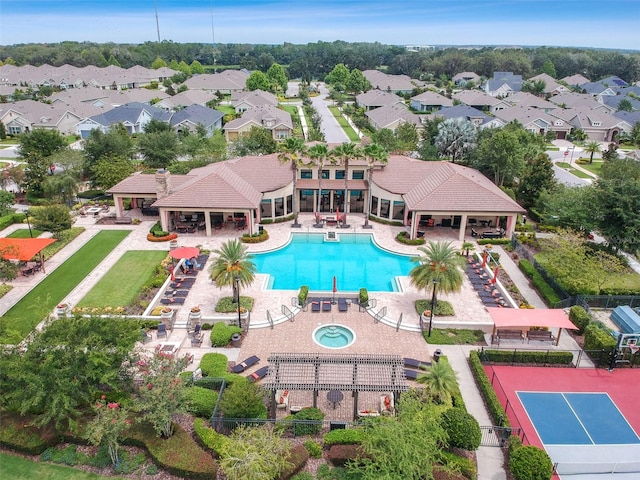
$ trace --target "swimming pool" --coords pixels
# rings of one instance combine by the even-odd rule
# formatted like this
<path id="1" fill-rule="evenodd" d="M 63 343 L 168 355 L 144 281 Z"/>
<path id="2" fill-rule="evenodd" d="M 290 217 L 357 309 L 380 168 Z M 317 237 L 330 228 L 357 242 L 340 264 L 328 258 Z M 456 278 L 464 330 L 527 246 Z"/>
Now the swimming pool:
<path id="1" fill-rule="evenodd" d="M 338 241 L 325 241 L 324 234 L 302 233 L 293 233 L 290 242 L 281 249 L 253 255 L 258 273 L 270 275 L 268 289 L 281 290 L 297 290 L 303 285 L 307 285 L 311 290 L 332 291 L 334 275 L 336 278 L 338 291 L 356 292 L 363 287 L 370 291 L 382 291 L 387 292 L 398 291 L 394 277 L 407 276 L 414 265 L 409 256 L 396 254 L 383 250 L 375 245 L 372 235 L 364 234 L 339 234 Z"/>

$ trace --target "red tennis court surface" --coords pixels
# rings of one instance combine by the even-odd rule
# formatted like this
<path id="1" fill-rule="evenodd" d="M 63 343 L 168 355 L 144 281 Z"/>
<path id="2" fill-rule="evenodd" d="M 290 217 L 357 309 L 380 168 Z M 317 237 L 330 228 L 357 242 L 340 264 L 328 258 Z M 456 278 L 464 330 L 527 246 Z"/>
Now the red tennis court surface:
<path id="1" fill-rule="evenodd" d="M 543 447 L 515 391 L 540 392 L 597 392 L 607 393 L 622 413 L 636 433 L 640 435 L 640 369 L 617 369 L 612 372 L 602 369 L 547 368 L 537 367 L 486 366 L 485 370 L 501 403 L 505 408 L 512 427 L 521 426 L 529 443 L 541 447 Z"/>

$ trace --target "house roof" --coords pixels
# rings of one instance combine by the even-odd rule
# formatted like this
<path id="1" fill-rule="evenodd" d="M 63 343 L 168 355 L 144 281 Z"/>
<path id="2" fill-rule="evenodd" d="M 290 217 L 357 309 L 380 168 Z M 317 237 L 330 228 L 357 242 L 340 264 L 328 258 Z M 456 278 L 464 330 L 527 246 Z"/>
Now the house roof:
<path id="1" fill-rule="evenodd" d="M 470 81 L 479 81 L 481 77 L 477 74 L 474 72 L 462 72 L 453 76 L 452 79 L 453 82 L 456 83 L 463 81 L 467 82 Z"/>
<path id="2" fill-rule="evenodd" d="M 524 212 L 524 209 L 487 178 L 476 170 L 456 164 L 441 161 L 427 162 L 394 155 L 389 157 L 388 165 L 384 169 L 376 171 L 373 181 L 382 188 L 390 192 L 403 195 L 407 206 L 411 210 L 466 212 Z"/>
<path id="3" fill-rule="evenodd" d="M 148 112 L 153 118 L 167 123 L 171 117 L 171 113 L 165 111 L 149 105 L 136 102 L 116 107 L 101 114 L 91 117 L 92 120 L 101 125 L 108 126 L 119 123 L 129 123 L 134 124 L 138 122 L 141 114 L 144 111 Z"/>
<path id="4" fill-rule="evenodd" d="M 567 76 L 560 80 L 571 86 L 579 86 L 583 84 L 588 83 L 590 80 L 585 77 L 584 76 L 579 74 L 574 74 L 576 75 Z"/>
<path id="5" fill-rule="evenodd" d="M 419 116 L 409 111 L 405 105 L 395 104 L 374 109 L 366 112 L 365 115 L 370 118 L 372 122 L 376 124 L 380 128 L 388 128 L 397 122 L 402 121 L 408 122 L 420 126 L 421 122 Z"/>
<path id="6" fill-rule="evenodd" d="M 46 247 L 56 241 L 56 239 L 48 238 L 0 238 L 0 254 L 4 259 L 11 260 L 29 261 L 36 255 Z"/>
<path id="7" fill-rule="evenodd" d="M 252 123 L 258 126 L 264 127 L 264 121 L 268 119 L 273 119 L 275 122 L 274 126 L 269 128 L 270 130 L 279 126 L 284 126 L 290 129 L 293 129 L 293 122 L 290 114 L 287 112 L 271 105 L 264 105 L 262 106 L 254 107 L 244 112 L 242 116 L 229 122 L 224 126 L 224 130 L 237 130 L 248 124 Z"/>
<path id="8" fill-rule="evenodd" d="M 551 97 L 549 101 L 557 105 L 569 108 L 573 108 L 588 109 L 603 106 L 590 95 L 570 92 L 570 93 L 559 94 Z"/>
<path id="9" fill-rule="evenodd" d="M 378 107 L 396 104 L 399 103 L 404 103 L 404 100 L 396 94 L 377 89 L 373 89 L 356 96 L 356 101 L 358 105 L 366 107 Z"/>
<path id="10" fill-rule="evenodd" d="M 168 96 L 161 101 L 162 105 L 165 105 L 170 108 L 174 108 L 178 106 L 183 106 L 200 105 L 205 106 L 210 101 L 217 97 L 212 92 L 201 90 L 186 90 L 173 96 Z"/>
<path id="11" fill-rule="evenodd" d="M 131 175 L 107 191 L 108 194 L 137 195 L 146 195 L 155 196 L 157 193 L 157 186 L 155 176 L 155 174 L 142 174 L 138 172 Z M 191 175 L 171 175 L 171 186 L 173 190 L 181 187 L 185 183 L 193 178 Z"/>
<path id="12" fill-rule="evenodd" d="M 246 87 L 246 81 L 249 75 L 246 71 L 240 70 L 226 70 L 222 72 L 214 74 L 204 74 L 194 75 L 183 83 L 190 89 L 198 90 L 223 91 L 231 91 L 235 90 L 240 91 Z"/>
<path id="13" fill-rule="evenodd" d="M 527 107 L 533 107 L 546 110 L 558 108 L 557 105 L 527 92 L 515 92 L 506 99 L 509 104 L 513 105 L 517 105 Z"/>
<path id="14" fill-rule="evenodd" d="M 450 99 L 444 96 L 432 91 L 426 91 L 422 93 L 411 98 L 412 102 L 413 101 L 419 102 L 420 104 L 430 106 L 430 105 L 445 106 L 453 106 L 453 101 Z"/>
<path id="15" fill-rule="evenodd" d="M 234 106 L 245 104 L 253 107 L 265 105 L 278 106 L 278 98 L 271 93 L 260 90 L 255 90 L 248 92 L 233 92 L 231 96 L 231 104 Z"/>
<path id="16" fill-rule="evenodd" d="M 191 105 L 172 114 L 170 121 L 170 126 L 175 126 L 185 122 L 190 122 L 194 124 L 199 124 L 205 127 L 213 125 L 219 121 L 224 117 L 223 113 L 217 110 L 201 105 Z"/>
<path id="17" fill-rule="evenodd" d="M 523 80 L 521 75 L 515 75 L 511 72 L 494 72 L 494 76 L 487 81 L 486 86 L 487 91 L 491 92 L 497 90 L 504 85 L 507 85 L 512 91 L 516 92 L 521 90 Z"/>
<path id="18" fill-rule="evenodd" d="M 546 73 L 542 73 L 528 79 L 529 82 L 533 82 L 539 80 L 545 81 L 545 86 L 544 93 L 550 94 L 548 93 L 559 92 L 557 93 L 569 91 L 567 87 L 559 83 L 552 77 Z"/>
<path id="19" fill-rule="evenodd" d="M 494 118 L 471 106 L 461 104 L 448 107 L 446 107 L 438 111 L 435 115 L 449 119 L 450 118 L 463 118 L 467 120 L 480 119 L 481 121 L 480 125 L 487 123 L 493 120 Z"/>
<path id="20" fill-rule="evenodd" d="M 498 105 L 504 101 L 478 90 L 464 90 L 453 94 L 452 97 L 467 105 L 472 106 L 485 106 L 490 107 Z"/>
<path id="21" fill-rule="evenodd" d="M 554 117 L 540 109 L 523 106 L 514 106 L 506 109 L 500 110 L 495 113 L 496 117 L 501 119 L 507 123 L 517 121 L 526 128 L 534 125 L 538 128 L 546 128 L 554 130 L 559 129 L 569 131 L 571 127 L 566 120 L 561 119 L 558 117 Z M 562 122 L 562 126 L 557 124 Z"/>
<path id="22" fill-rule="evenodd" d="M 378 89 L 384 91 L 389 91 L 393 92 L 400 91 L 412 91 L 414 88 L 423 86 L 425 84 L 417 79 L 412 79 L 406 75 L 390 75 L 377 70 L 366 70 L 362 72 L 364 76 L 371 84 L 374 89 Z"/>

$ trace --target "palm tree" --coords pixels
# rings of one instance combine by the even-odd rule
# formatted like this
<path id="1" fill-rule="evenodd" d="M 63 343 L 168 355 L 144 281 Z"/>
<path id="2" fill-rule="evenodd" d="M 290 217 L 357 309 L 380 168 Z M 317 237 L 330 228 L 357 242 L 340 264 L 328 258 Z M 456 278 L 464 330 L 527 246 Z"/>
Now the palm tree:
<path id="1" fill-rule="evenodd" d="M 438 125 L 438 132 L 435 138 L 434 143 L 442 156 L 450 157 L 453 164 L 474 146 L 477 136 L 477 132 L 475 126 L 471 121 L 461 118 L 452 118 L 444 121 Z"/>
<path id="2" fill-rule="evenodd" d="M 364 228 L 369 228 L 369 220 L 371 201 L 371 196 L 370 196 L 373 174 L 374 165 L 386 165 L 388 162 L 388 152 L 378 144 L 373 143 L 365 146 L 363 152 L 368 164 L 368 178 L 369 192 L 367 196 L 367 199 L 365 215 L 365 221 Z"/>
<path id="3" fill-rule="evenodd" d="M 362 149 L 356 144 L 352 142 L 345 142 L 331 150 L 332 154 L 340 163 L 344 168 L 344 177 L 345 183 L 343 217 L 343 227 L 348 227 L 347 221 L 348 193 L 349 162 L 349 161 L 362 156 Z"/>
<path id="4" fill-rule="evenodd" d="M 469 252 L 474 250 L 475 248 L 475 243 L 465 241 L 462 246 L 462 250 L 465 252 L 465 256 L 469 257 Z"/>
<path id="5" fill-rule="evenodd" d="M 590 155 L 590 163 L 589 161 L 590 165 L 593 161 L 594 154 L 601 152 L 600 143 L 596 141 L 591 141 L 584 147 L 584 151 L 589 153 Z"/>
<path id="6" fill-rule="evenodd" d="M 298 194 L 296 185 L 297 183 L 297 172 L 299 167 L 306 165 L 302 158 L 306 153 L 306 148 L 303 140 L 295 137 L 289 137 L 279 145 L 279 149 L 278 158 L 281 163 L 290 163 L 292 171 L 293 185 L 293 191 L 292 206 L 294 213 L 294 221 L 293 226 L 298 228 L 298 217 L 297 198 Z"/>
<path id="7" fill-rule="evenodd" d="M 318 182 L 319 186 L 317 204 L 317 212 L 316 219 L 319 220 L 320 218 L 319 214 L 321 210 L 322 192 L 322 171 L 326 161 L 332 161 L 330 153 L 326 144 L 316 144 L 311 147 L 308 152 L 309 158 L 314 161 L 318 168 Z"/>
<path id="8" fill-rule="evenodd" d="M 220 248 L 213 251 L 218 256 L 214 261 L 209 270 L 211 280 L 220 288 L 233 285 L 237 277 L 240 284 L 244 287 L 251 285 L 255 278 L 256 268 L 251 255 L 247 253 L 247 247 L 240 240 L 232 239 L 222 244 Z"/>
<path id="9" fill-rule="evenodd" d="M 427 292 L 435 286 L 438 293 L 446 293 L 460 291 L 463 279 L 462 272 L 460 267 L 464 260 L 457 252 L 451 242 L 438 242 L 430 241 L 426 247 L 417 247 L 425 255 L 412 258 L 412 262 L 419 263 L 410 271 L 411 283 L 419 289 L 425 289 Z"/>
<path id="10" fill-rule="evenodd" d="M 419 374 L 416 380 L 419 383 L 425 385 L 429 396 L 437 403 L 444 404 L 452 404 L 452 396 L 458 387 L 458 384 L 455 371 L 452 368 L 449 363 L 441 359 L 440 361 L 432 363 L 430 367 L 423 367 L 427 372 Z"/>

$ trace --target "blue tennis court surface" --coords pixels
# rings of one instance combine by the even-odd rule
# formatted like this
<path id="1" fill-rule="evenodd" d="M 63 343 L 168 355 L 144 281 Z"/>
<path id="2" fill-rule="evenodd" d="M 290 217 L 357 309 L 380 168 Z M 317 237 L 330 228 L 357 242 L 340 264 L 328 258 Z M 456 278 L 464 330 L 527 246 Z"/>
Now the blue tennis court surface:
<path id="1" fill-rule="evenodd" d="M 618 444 L 640 444 L 640 440 L 617 407 L 606 393 L 570 393 L 516 392 L 541 440 L 546 445 L 595 445 Z"/>

